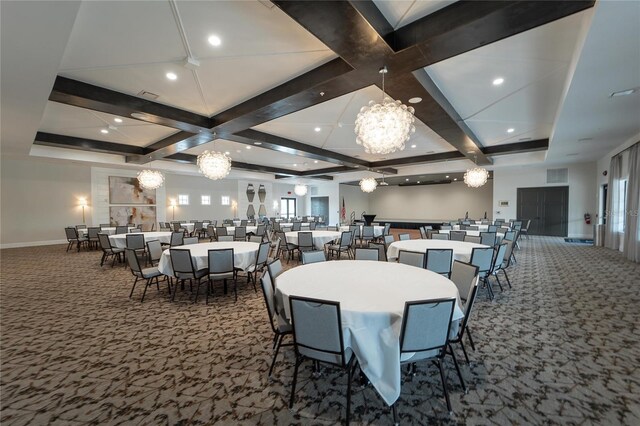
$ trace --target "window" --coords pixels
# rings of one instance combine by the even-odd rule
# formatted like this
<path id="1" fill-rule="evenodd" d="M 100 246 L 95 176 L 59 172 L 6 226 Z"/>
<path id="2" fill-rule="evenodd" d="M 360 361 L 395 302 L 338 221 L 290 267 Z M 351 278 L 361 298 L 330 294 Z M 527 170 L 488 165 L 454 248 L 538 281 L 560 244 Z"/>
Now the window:
<path id="1" fill-rule="evenodd" d="M 181 205 L 189 205 L 189 195 L 185 194 L 179 194 L 178 197 L 178 204 Z"/>
<path id="2" fill-rule="evenodd" d="M 230 197 L 228 196 L 222 196 L 221 199 L 221 205 L 227 206 L 230 205 Z"/>
<path id="3" fill-rule="evenodd" d="M 623 179 L 619 181 L 618 194 L 618 200 L 617 211 L 613 213 L 617 215 L 617 221 L 613 223 L 618 225 L 614 226 L 616 232 L 624 233 L 625 229 L 625 224 L 627 205 L 627 179 Z"/>
<path id="4" fill-rule="evenodd" d="M 280 208 L 280 214 L 281 218 L 292 219 L 296 217 L 296 198 L 281 198 Z"/>
<path id="5" fill-rule="evenodd" d="M 208 195 L 202 195 L 201 198 L 201 204 L 204 205 L 210 205 L 211 203 L 211 197 Z"/>

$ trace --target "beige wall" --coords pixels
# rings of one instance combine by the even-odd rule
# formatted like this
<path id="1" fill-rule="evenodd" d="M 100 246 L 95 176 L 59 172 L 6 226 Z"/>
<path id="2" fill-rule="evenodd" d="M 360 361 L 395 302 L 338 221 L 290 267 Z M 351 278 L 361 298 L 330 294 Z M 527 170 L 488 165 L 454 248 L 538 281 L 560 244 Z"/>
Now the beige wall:
<path id="1" fill-rule="evenodd" d="M 405 187 L 392 186 L 384 187 L 378 187 L 369 197 L 369 213 L 377 215 L 375 219 L 405 219 L 444 220 L 462 218 L 468 210 L 470 218 L 480 218 L 484 216 L 485 210 L 491 218 L 493 188 L 490 180 L 485 186 L 476 189 L 468 188 L 463 182 L 456 182 L 449 184 L 415 186 Z"/>
<path id="2" fill-rule="evenodd" d="M 60 163 L 35 159 L 3 156 L 1 163 L 0 179 L 1 193 L 0 218 L 0 247 L 7 247 L 31 244 L 38 242 L 59 242 L 65 239 L 64 226 L 82 224 L 82 210 L 79 206 L 79 198 L 84 196 L 91 205 L 91 167 L 68 162 Z M 91 225 L 91 213 L 88 207 L 85 217 L 87 225 Z"/>
<path id="3" fill-rule="evenodd" d="M 362 213 L 366 211 L 368 214 L 370 211 L 370 201 L 369 199 L 370 195 L 363 192 L 362 191 L 359 186 L 340 184 L 339 189 L 340 194 L 339 196 L 340 208 L 342 208 L 342 200 L 345 199 L 346 218 L 349 219 L 351 212 L 355 212 L 356 219 L 360 219 Z"/>

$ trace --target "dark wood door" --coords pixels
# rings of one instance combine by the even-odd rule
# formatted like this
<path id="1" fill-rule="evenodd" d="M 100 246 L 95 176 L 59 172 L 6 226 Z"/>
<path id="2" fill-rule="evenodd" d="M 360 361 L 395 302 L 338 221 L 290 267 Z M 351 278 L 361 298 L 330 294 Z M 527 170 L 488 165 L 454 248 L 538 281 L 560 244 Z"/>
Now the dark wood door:
<path id="1" fill-rule="evenodd" d="M 517 215 L 526 225 L 526 221 L 530 218 L 529 235 L 538 235 L 559 236 L 566 237 L 568 232 L 568 186 L 556 187 L 518 188 L 517 197 Z"/>

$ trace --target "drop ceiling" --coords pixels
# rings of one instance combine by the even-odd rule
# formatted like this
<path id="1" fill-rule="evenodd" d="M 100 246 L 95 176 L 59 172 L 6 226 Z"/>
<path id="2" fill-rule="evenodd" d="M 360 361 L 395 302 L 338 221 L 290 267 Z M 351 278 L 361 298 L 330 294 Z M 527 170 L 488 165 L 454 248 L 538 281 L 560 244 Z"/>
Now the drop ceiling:
<path id="1" fill-rule="evenodd" d="M 161 168 L 175 159 L 192 161 L 204 149 L 227 150 L 235 161 L 303 173 L 343 168 L 323 174 L 343 183 L 356 180 L 377 162 L 425 158 L 414 163 L 397 162 L 389 167 L 400 177 L 459 172 L 472 165 L 472 156 L 456 147 L 439 121 L 423 122 L 416 118 L 416 132 L 404 150 L 384 156 L 369 155 L 355 142 L 354 120 L 361 107 L 382 97 L 376 70 L 381 64 L 369 64 L 366 70 L 344 61 L 328 45 L 336 41 L 328 37 L 326 45 L 304 19 L 297 21 L 295 6 L 254 1 L 188 2 L 87 2 L 75 7 L 39 9 L 33 4 L 2 4 L 3 17 L 2 48 L 3 113 L 18 115 L 15 98 L 4 95 L 7 84 L 28 86 L 28 79 L 53 82 L 57 75 L 135 97 L 143 90 L 159 95 L 154 102 L 177 108 L 199 119 L 211 121 L 210 129 L 203 128 L 200 141 L 180 151 L 181 158 L 168 156 L 150 164 Z M 426 72 L 477 144 L 476 149 L 503 147 L 502 155 L 489 157 L 493 168 L 517 164 L 592 161 L 640 131 L 640 94 L 617 99 L 607 97 L 611 92 L 640 86 L 640 2 L 600 1 L 594 6 L 421 68 Z M 38 115 L 40 132 L 145 149 L 180 135 L 181 128 L 48 100 L 40 87 L 29 108 L 22 109 Z M 445 17 L 450 7 L 462 7 L 451 1 L 372 1 L 393 31 L 422 23 L 424 19 Z M 214 135 L 216 121 L 232 115 L 249 129 L 308 147 L 308 152 L 267 149 L 258 136 L 255 140 L 238 138 L 224 129 Z M 51 43 L 58 42 L 57 57 L 30 58 L 38 42 L 21 36 L 21 26 L 6 22 L 21 19 L 26 14 L 44 35 L 51 26 Z M 23 133 L 3 120 L 3 148 L 14 140 L 36 139 L 32 126 L 23 126 Z M 549 151 L 508 151 L 515 144 L 549 139 Z M 425 101 L 415 107 L 426 117 L 437 104 Z M 341 155 L 364 163 L 364 167 L 344 167 Z M 6 64 L 34 62 L 28 74 Z M 64 16 L 70 24 L 66 34 L 53 28 Z M 206 41 L 212 33 L 221 37 L 222 45 L 216 48 Z M 250 120 L 244 120 L 242 113 L 260 102 Z M 430 155 L 450 155 L 449 160 L 427 161 Z M 200 66 L 184 67 L 186 57 L 193 57 Z M 419 95 L 426 98 L 434 94 L 419 86 Z M 316 78 L 308 89 L 297 81 Z M 498 77 L 504 78 L 504 84 L 495 87 L 491 82 Z M 174 82 L 165 78 L 168 71 L 178 75 Z M 411 49 L 396 54 L 396 59 L 411 54 Z M 314 87 L 331 87 L 326 95 Z M 338 28 L 334 37 L 340 37 L 345 28 Z M 396 71 L 391 67 L 389 86 Z M 411 93 L 399 100 L 406 104 Z M 446 117 L 454 127 L 457 119 Z"/>

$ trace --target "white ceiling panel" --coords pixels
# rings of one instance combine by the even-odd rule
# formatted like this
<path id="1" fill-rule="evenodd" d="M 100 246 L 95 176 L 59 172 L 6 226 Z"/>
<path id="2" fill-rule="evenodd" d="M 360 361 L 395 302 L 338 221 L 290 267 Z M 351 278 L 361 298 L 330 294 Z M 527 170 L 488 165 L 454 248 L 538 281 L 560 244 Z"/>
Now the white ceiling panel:
<path id="1" fill-rule="evenodd" d="M 337 166 L 335 164 L 306 158 L 288 154 L 272 150 L 221 139 L 189 149 L 185 153 L 194 155 L 198 155 L 206 150 L 212 150 L 222 152 L 228 152 L 228 154 L 233 160 L 243 162 L 254 164 L 302 171 L 318 169 Z"/>
<path id="2" fill-rule="evenodd" d="M 145 146 L 164 138 L 176 132 L 175 129 L 130 119 L 84 109 L 54 102 L 48 102 L 40 126 L 40 131 L 50 133 L 129 145 Z M 108 135 L 100 132 L 110 125 L 116 129 L 108 129 Z M 115 123 L 114 118 L 121 118 L 123 123 Z"/>
<path id="3" fill-rule="evenodd" d="M 373 0 L 376 5 L 394 29 L 399 28 L 437 11 L 455 2 L 455 0 Z"/>

